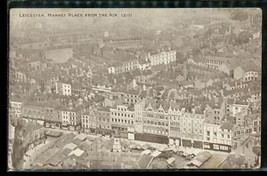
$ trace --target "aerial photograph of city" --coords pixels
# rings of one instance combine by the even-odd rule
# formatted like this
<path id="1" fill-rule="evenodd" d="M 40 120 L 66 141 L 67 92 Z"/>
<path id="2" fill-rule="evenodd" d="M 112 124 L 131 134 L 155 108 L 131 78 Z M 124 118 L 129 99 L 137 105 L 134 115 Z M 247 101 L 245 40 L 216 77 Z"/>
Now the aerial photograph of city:
<path id="1" fill-rule="evenodd" d="M 212 169 L 260 168 L 261 164 L 261 113 L 262 37 L 262 13 L 260 9 L 252 8 L 214 8 L 202 9 L 198 8 L 146 9 L 72 9 L 11 9 L 9 29 L 8 110 L 8 167 L 9 171 L 40 169 L 52 170 L 67 169 Z"/>

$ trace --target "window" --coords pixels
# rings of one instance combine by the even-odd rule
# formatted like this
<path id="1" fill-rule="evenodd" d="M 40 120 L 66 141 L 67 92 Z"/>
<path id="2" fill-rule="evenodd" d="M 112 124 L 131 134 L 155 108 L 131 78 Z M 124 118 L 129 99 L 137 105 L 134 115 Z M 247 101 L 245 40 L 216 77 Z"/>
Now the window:
<path id="1" fill-rule="evenodd" d="M 219 145 L 215 144 L 213 146 L 214 149 L 219 150 Z"/>
<path id="2" fill-rule="evenodd" d="M 207 135 L 209 136 L 210 135 L 210 131 L 207 131 Z"/>

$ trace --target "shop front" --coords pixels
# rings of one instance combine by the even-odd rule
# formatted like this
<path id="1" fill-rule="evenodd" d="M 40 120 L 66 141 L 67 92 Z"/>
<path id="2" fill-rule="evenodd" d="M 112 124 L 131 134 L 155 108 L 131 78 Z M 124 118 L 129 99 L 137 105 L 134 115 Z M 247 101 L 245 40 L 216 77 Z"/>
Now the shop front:
<path id="1" fill-rule="evenodd" d="M 192 142 L 191 140 L 186 139 L 182 139 L 182 146 L 185 147 L 193 147 Z"/>
<path id="2" fill-rule="evenodd" d="M 203 142 L 201 141 L 193 141 L 193 148 L 197 148 L 202 149 L 203 147 Z"/>
<path id="3" fill-rule="evenodd" d="M 180 145 L 181 141 L 180 143 L 181 139 L 182 138 L 178 138 L 170 137 L 169 140 L 169 145 L 181 146 Z"/>
<path id="4" fill-rule="evenodd" d="M 144 133 L 136 133 L 135 136 L 135 140 L 150 142 L 165 144 L 168 144 L 169 142 L 169 138 L 166 136 L 152 134 Z"/>
<path id="5" fill-rule="evenodd" d="M 219 151 L 228 152 L 228 153 L 231 152 L 231 146 L 229 145 L 215 143 L 211 143 L 205 142 L 203 144 L 203 148 L 209 150 Z"/>

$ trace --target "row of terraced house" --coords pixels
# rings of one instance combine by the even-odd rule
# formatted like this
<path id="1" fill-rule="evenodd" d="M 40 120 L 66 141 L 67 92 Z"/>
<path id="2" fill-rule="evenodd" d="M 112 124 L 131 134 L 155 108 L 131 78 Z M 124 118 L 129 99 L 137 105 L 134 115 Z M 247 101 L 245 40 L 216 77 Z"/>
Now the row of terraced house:
<path id="1" fill-rule="evenodd" d="M 95 134 L 100 133 L 106 135 L 119 131 L 122 137 L 134 140 L 138 140 L 169 144 L 187 147 L 191 147 L 225 151 L 230 152 L 231 147 L 235 145 L 235 141 L 240 133 L 260 133 L 260 113 L 256 113 L 249 111 L 249 103 L 244 101 L 237 101 L 231 102 L 224 98 L 218 98 L 211 101 L 205 101 L 200 99 L 193 102 L 185 101 L 178 102 L 176 101 L 157 100 L 152 98 L 145 98 L 133 104 L 118 104 L 111 107 L 106 107 L 101 104 L 97 105 L 91 104 L 84 104 L 75 107 L 71 103 L 66 106 L 60 106 L 54 102 L 38 103 L 29 102 L 27 103 L 22 103 L 19 101 L 11 101 L 11 112 L 13 112 L 14 117 L 21 118 L 31 121 L 36 121 L 48 128 L 63 129 Z"/>
<path id="2" fill-rule="evenodd" d="M 132 71 L 137 69 L 141 70 L 145 70 L 151 68 L 149 67 L 159 65 L 166 64 L 164 65 L 176 62 L 176 50 L 174 50 L 169 47 L 170 48 L 163 48 L 160 50 L 159 51 L 145 54 L 144 53 L 137 56 L 134 56 L 127 60 L 119 63 L 116 63 L 112 65 L 108 68 L 108 73 L 111 74 L 118 74 L 127 72 Z"/>

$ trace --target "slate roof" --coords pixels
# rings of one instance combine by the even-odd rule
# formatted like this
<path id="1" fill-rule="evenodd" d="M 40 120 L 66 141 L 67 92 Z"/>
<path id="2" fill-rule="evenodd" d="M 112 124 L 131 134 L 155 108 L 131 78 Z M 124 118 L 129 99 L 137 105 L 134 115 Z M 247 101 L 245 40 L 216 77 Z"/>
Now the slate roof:
<path id="1" fill-rule="evenodd" d="M 221 126 L 220 128 L 223 129 L 232 130 L 234 126 L 234 124 L 230 122 L 224 122 Z"/>
<path id="2" fill-rule="evenodd" d="M 58 139 L 55 143 L 54 145 L 60 148 L 62 148 L 67 144 L 71 143 L 73 139 L 76 135 L 74 133 L 70 133 L 68 134 L 67 134 L 63 136 L 62 136 L 59 138 Z"/>

